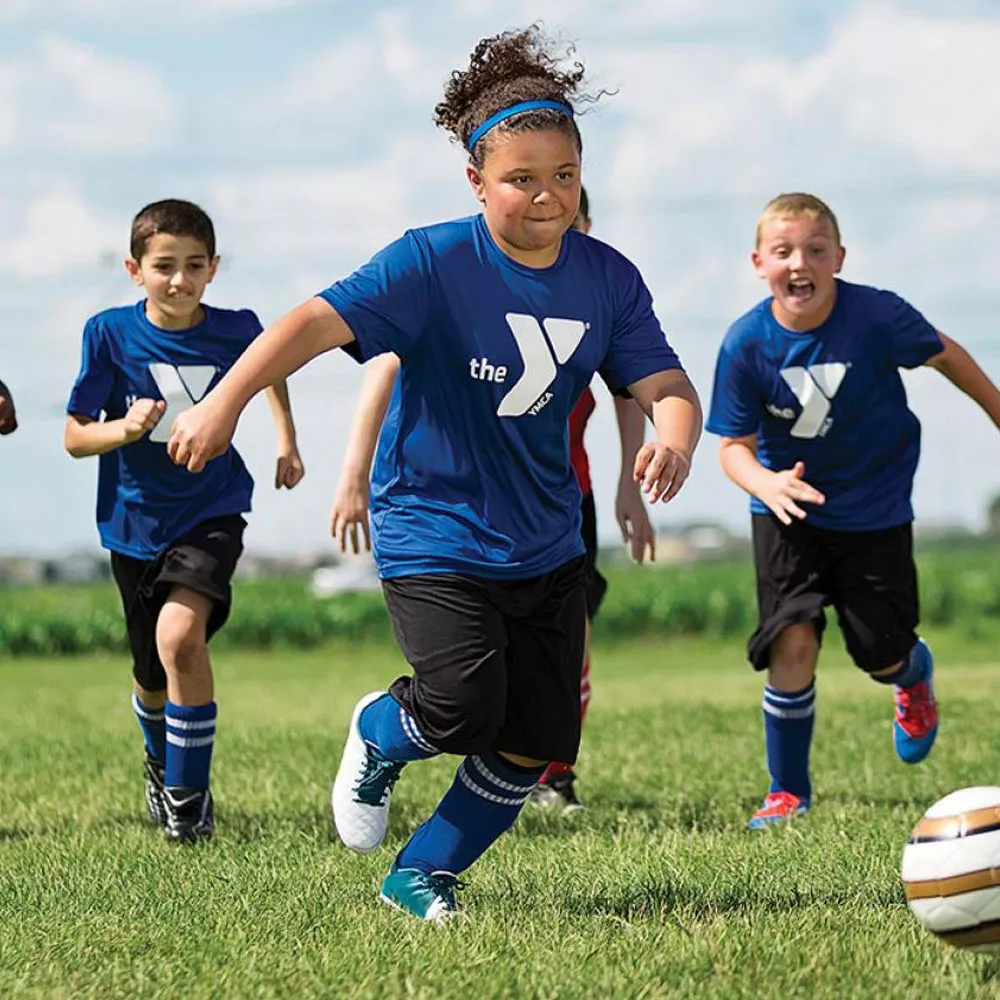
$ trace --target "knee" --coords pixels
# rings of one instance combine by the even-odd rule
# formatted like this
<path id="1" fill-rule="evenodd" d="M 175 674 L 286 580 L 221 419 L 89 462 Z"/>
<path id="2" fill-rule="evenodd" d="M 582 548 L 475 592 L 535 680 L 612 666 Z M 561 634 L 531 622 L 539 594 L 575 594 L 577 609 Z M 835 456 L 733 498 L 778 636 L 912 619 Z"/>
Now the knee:
<path id="1" fill-rule="evenodd" d="M 166 669 L 182 673 L 196 672 L 205 660 L 206 638 L 206 623 L 194 610 L 178 603 L 166 603 L 157 620 L 156 636 L 157 648 L 161 661 Z"/>
<path id="2" fill-rule="evenodd" d="M 784 629 L 772 644 L 770 660 L 771 683 L 780 689 L 792 690 L 808 685 L 813 678 L 819 649 L 819 645 L 815 628 L 811 622 L 798 622 Z"/>

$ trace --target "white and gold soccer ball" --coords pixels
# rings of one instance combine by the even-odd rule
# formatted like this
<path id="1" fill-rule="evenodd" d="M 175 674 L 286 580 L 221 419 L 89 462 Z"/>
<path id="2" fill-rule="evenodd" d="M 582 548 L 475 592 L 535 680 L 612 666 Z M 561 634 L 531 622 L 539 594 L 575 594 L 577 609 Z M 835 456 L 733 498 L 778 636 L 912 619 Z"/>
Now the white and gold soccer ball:
<path id="1" fill-rule="evenodd" d="M 903 853 L 901 871 L 908 904 L 920 922 L 942 940 L 959 947 L 981 951 L 1000 950 L 1000 787 L 985 786 L 960 789 L 946 796 L 930 807 L 914 828 Z"/>

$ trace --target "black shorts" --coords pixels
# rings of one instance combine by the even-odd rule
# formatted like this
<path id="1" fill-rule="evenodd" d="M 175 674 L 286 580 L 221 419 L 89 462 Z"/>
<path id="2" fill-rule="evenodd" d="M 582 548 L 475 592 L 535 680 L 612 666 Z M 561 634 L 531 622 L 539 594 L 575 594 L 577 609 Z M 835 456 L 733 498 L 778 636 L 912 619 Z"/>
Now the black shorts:
<path id="1" fill-rule="evenodd" d="M 415 674 L 394 681 L 390 693 L 416 721 L 426 738 L 444 753 L 468 754 L 496 750 L 546 761 L 575 762 L 580 738 L 580 689 L 586 619 L 585 559 L 581 556 L 547 574 L 526 580 L 499 581 L 452 574 L 422 574 L 385 580 L 383 590 L 396 637 Z"/>
<path id="2" fill-rule="evenodd" d="M 759 625 L 748 644 L 748 657 L 756 670 L 768 668 L 771 644 L 786 627 L 797 622 L 811 621 L 821 642 L 825 624 L 824 606 L 834 606 L 847 649 L 856 665 L 867 672 L 878 671 L 901 661 L 915 644 L 919 613 L 917 577 L 912 551 L 912 527 L 909 523 L 882 530 L 853 532 L 822 529 L 797 520 L 787 527 L 770 514 L 751 517 L 757 582 Z"/>
<path id="3" fill-rule="evenodd" d="M 598 551 L 596 510 L 592 491 L 583 496 L 581 504 L 582 523 L 581 532 L 586 551 L 586 571 L 587 575 L 586 592 L 587 616 L 591 621 L 595 618 L 608 586 L 607 581 L 597 568 L 596 562 Z"/>
<path id="4" fill-rule="evenodd" d="M 229 615 L 232 600 L 231 581 L 238 560 L 243 550 L 242 538 L 246 523 L 240 515 L 229 515 L 201 522 L 174 541 L 153 560 L 143 560 L 115 552 L 111 552 L 111 566 L 122 600 L 133 663 L 133 677 L 147 691 L 161 691 L 166 689 L 166 676 L 157 650 L 156 627 L 158 616 L 173 586 L 184 586 L 212 598 L 214 602 L 208 625 L 209 638 L 222 627 Z"/>

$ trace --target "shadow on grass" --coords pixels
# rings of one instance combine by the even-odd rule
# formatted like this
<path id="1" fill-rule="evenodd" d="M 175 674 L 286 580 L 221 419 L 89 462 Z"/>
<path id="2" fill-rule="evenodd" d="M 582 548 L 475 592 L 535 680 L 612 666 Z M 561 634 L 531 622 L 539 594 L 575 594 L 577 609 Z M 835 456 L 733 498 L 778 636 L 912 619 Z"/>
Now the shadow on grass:
<path id="1" fill-rule="evenodd" d="M 980 981 L 983 983 L 990 983 L 1000 981 L 1000 957 L 994 956 L 990 956 L 983 964 L 980 971 Z"/>
<path id="2" fill-rule="evenodd" d="M 686 833 L 731 832 L 742 823 L 735 826 L 730 803 L 716 800 L 688 800 L 673 801 L 655 800 L 640 796 L 619 796 L 614 798 L 589 800 L 585 809 L 565 816 L 529 807 L 525 809 L 518 821 L 518 830 L 525 836 L 542 838 L 559 835 L 568 830 L 601 830 L 611 833 L 622 829 L 669 830 Z M 748 816 L 758 804 L 757 800 L 747 801 L 745 810 Z"/>
<path id="3" fill-rule="evenodd" d="M 318 808 L 301 809 L 297 811 L 267 812 L 252 812 L 230 807 L 220 807 L 217 813 L 216 820 L 218 832 L 230 842 L 245 843 L 276 839 L 285 840 L 290 831 L 321 843 L 332 843 L 336 838 L 329 811 Z"/>
<path id="4" fill-rule="evenodd" d="M 705 921 L 720 917 L 744 914 L 754 918 L 763 913 L 780 914 L 819 908 L 832 909 L 847 906 L 875 910 L 899 907 L 899 901 L 894 890 L 874 891 L 862 900 L 856 893 L 793 887 L 781 891 L 769 890 L 760 891 L 751 886 L 735 886 L 719 889 L 672 883 L 666 880 L 662 883 L 629 886 L 582 895 L 569 893 L 560 901 L 560 909 L 570 915 L 614 918 L 626 921 L 662 919 L 681 924 L 688 920 Z M 533 911 L 538 901 L 529 901 L 529 906 Z"/>
<path id="5" fill-rule="evenodd" d="M 11 842 L 25 840 L 32 836 L 31 831 L 17 828 L 0 828 L 0 843 L 7 842 Z"/>

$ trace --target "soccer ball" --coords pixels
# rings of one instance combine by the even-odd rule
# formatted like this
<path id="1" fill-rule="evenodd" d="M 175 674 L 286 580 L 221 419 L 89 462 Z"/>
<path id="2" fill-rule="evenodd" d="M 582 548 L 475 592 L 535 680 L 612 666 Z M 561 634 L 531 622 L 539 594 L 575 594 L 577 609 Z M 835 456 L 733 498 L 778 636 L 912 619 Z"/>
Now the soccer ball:
<path id="1" fill-rule="evenodd" d="M 940 939 L 956 946 L 981 951 L 1000 950 L 1000 786 L 964 788 L 951 793 L 931 806 L 914 828 L 903 853 L 901 871 L 908 904 L 919 921 Z"/>

